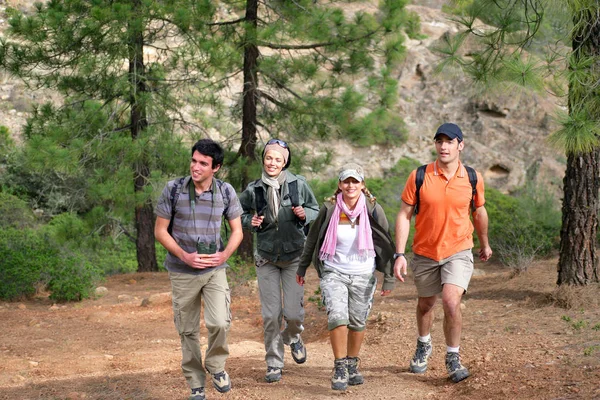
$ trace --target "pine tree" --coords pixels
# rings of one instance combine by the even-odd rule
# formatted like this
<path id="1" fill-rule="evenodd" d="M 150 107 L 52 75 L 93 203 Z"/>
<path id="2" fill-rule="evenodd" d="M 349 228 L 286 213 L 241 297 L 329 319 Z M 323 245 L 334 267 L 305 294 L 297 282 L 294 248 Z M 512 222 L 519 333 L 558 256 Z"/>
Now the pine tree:
<path id="1" fill-rule="evenodd" d="M 310 138 L 324 139 L 343 136 L 361 144 L 382 143 L 405 140 L 402 120 L 393 108 L 397 92 L 396 81 L 392 75 L 394 67 L 404 54 L 402 26 L 413 27 L 419 22 L 416 16 L 405 11 L 403 1 L 391 0 L 382 1 L 379 10 L 366 1 L 351 1 L 340 3 L 340 7 L 311 0 L 279 1 L 260 2 L 256 0 L 246 0 L 244 9 L 236 9 L 236 2 L 230 3 L 230 9 L 244 16 L 215 22 L 216 34 L 233 41 L 243 54 L 243 61 L 240 67 L 243 74 L 243 89 L 233 116 L 241 115 L 241 144 L 238 151 L 238 171 L 241 190 L 253 177 L 251 171 L 256 171 L 252 164 L 258 162 L 257 145 L 260 138 L 283 137 L 292 141 L 304 142 Z M 248 258 L 252 252 L 252 242 L 247 235 L 239 250 Z M 344 7 L 356 7 L 359 11 L 344 11 Z"/>
<path id="2" fill-rule="evenodd" d="M 597 242 L 600 167 L 599 158 L 600 142 L 600 91 L 597 84 L 600 77 L 600 4 L 595 0 L 546 1 L 542 0 L 470 0 L 454 2 L 461 12 L 457 20 L 465 27 L 464 31 L 454 37 L 446 37 L 446 44 L 439 49 L 445 56 L 442 66 L 458 66 L 483 87 L 505 85 L 547 90 L 561 96 L 561 86 L 568 86 L 567 100 L 568 114 L 561 117 L 561 127 L 551 135 L 551 141 L 567 153 L 567 163 L 563 186 L 562 222 L 557 284 L 562 285 L 584 285 L 600 282 Z M 475 44 L 467 59 L 459 54 L 465 39 L 474 40 Z M 564 33 L 564 37 L 557 36 L 553 41 L 548 39 L 551 26 L 559 29 L 555 32 Z M 486 27 L 477 24 L 478 19 L 488 23 Z M 562 85 L 561 78 L 567 83 Z"/>
<path id="3" fill-rule="evenodd" d="M 152 182 L 163 172 L 174 172 L 190 157 L 181 153 L 180 139 L 173 134 L 177 124 L 189 129 L 190 125 L 181 111 L 181 100 L 188 89 L 218 85 L 213 78 L 215 71 L 223 61 L 224 51 L 201 47 L 209 25 L 204 16 L 211 17 L 216 11 L 210 1 L 156 1 L 53 0 L 46 3 L 37 3 L 34 15 L 26 15 L 11 9 L 9 39 L 0 42 L 0 66 L 21 79 L 32 89 L 47 88 L 63 94 L 63 104 L 58 105 L 49 103 L 36 108 L 25 129 L 29 166 L 40 171 L 53 170 L 54 176 L 79 177 L 85 186 L 71 189 L 86 191 L 89 208 L 99 207 L 110 218 L 115 218 L 137 245 L 138 271 L 158 271 L 155 250 Z M 126 227 L 129 220 L 135 221 L 135 233 L 130 232 Z"/>

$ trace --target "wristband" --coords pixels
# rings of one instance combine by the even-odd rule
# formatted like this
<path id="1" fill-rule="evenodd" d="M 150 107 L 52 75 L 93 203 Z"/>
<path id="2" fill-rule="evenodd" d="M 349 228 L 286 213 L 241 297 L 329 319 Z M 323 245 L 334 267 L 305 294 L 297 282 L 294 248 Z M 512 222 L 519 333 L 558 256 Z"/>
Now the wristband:
<path id="1" fill-rule="evenodd" d="M 401 257 L 402 257 L 406 258 L 404 253 L 394 253 L 393 257 L 394 261 L 398 258 Z"/>

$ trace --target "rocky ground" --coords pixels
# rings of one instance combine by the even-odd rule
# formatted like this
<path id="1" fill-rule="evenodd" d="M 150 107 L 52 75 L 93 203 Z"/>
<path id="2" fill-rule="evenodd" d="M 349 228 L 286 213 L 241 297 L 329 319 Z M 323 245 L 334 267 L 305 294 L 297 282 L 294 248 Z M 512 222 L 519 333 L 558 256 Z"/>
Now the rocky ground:
<path id="1" fill-rule="evenodd" d="M 429 372 L 419 376 L 408 373 L 408 362 L 414 350 L 416 336 L 414 314 L 416 293 L 410 275 L 407 283 L 398 285 L 390 297 L 377 296 L 362 352 L 362 369 L 366 383 L 341 393 L 331 391 L 329 382 L 332 366 L 332 355 L 327 333 L 325 312 L 319 309 L 316 299 L 317 277 L 312 267 L 307 275 L 305 340 L 308 350 L 308 362 L 297 366 L 287 354 L 283 381 L 270 385 L 263 381 L 265 370 L 260 311 L 255 285 L 245 284 L 233 288 L 232 310 L 234 318 L 230 336 L 231 355 L 227 365 L 234 387 L 228 394 L 219 394 L 211 386 L 207 390 L 208 399 L 449 399 L 600 399 L 600 312 L 596 287 L 574 295 L 571 309 L 560 308 L 553 301 L 556 263 L 554 259 L 534 264 L 526 274 L 512 278 L 509 272 L 494 264 L 476 265 L 478 273 L 473 279 L 471 289 L 464 299 L 464 327 L 461 353 L 473 376 L 458 384 L 451 384 L 445 373 L 443 358 L 442 320 L 438 312 L 433 331 L 434 353 Z M 113 276 L 102 284 L 108 290 L 102 297 L 73 304 L 54 304 L 42 293 L 31 301 L 0 304 L 0 399 L 70 399 L 138 400 L 151 399 L 185 399 L 189 391 L 180 370 L 180 345 L 172 320 L 168 276 L 163 273 Z"/>

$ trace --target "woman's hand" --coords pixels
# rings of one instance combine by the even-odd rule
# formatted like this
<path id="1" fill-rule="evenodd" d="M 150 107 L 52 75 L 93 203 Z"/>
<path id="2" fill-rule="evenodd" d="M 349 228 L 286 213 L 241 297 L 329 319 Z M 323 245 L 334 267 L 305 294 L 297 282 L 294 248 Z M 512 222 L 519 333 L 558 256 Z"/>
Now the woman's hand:
<path id="1" fill-rule="evenodd" d="M 251 225 L 254 227 L 260 227 L 264 219 L 264 216 L 259 216 L 256 214 L 254 214 L 251 221 Z"/>
<path id="2" fill-rule="evenodd" d="M 306 218 L 306 216 L 304 208 L 301 206 L 294 206 L 296 207 L 292 207 L 292 210 L 296 216 L 298 218 L 301 220 L 305 220 Z"/>

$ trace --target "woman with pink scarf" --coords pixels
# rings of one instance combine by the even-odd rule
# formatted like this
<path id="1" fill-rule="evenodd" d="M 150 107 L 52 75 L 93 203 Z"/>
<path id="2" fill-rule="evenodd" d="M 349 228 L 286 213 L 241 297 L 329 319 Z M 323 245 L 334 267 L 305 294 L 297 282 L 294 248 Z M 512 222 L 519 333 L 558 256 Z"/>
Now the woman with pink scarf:
<path id="1" fill-rule="evenodd" d="M 310 229 L 300 261 L 296 279 L 299 285 L 304 285 L 306 269 L 312 261 L 318 273 L 323 301 L 327 310 L 330 339 L 334 355 L 334 369 L 330 387 L 334 390 L 346 390 L 349 385 L 358 385 L 364 383 L 364 378 L 359 371 L 359 353 L 365 334 L 366 321 L 372 307 L 377 281 L 375 269 L 384 273 L 384 281 L 381 292 L 382 296 L 388 295 L 394 287 L 393 265 L 392 261 L 395 250 L 395 245 L 389 233 L 389 225 L 383 210 L 376 202 L 365 186 L 363 169 L 359 164 L 351 163 L 343 166 L 339 174 L 338 188 L 333 197 L 326 201 Z"/>

